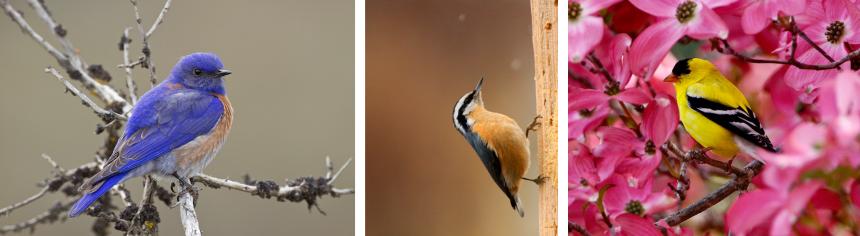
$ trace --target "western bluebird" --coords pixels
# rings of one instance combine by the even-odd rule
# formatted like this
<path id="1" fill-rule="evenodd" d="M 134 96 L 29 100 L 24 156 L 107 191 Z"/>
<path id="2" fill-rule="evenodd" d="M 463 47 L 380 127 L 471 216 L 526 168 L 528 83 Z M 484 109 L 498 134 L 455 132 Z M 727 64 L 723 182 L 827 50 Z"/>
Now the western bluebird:
<path id="1" fill-rule="evenodd" d="M 218 56 L 211 53 L 193 53 L 180 59 L 171 72 L 167 79 L 143 95 L 133 109 L 124 133 L 116 145 L 112 154 L 101 171 L 84 183 L 79 189 L 85 195 L 70 209 L 69 216 L 74 217 L 84 212 L 91 204 L 115 185 L 129 178 L 150 174 L 173 176 L 184 182 L 190 177 L 200 172 L 214 157 L 224 142 L 232 124 L 232 106 L 227 98 L 223 84 L 223 77 L 230 74 L 230 70 L 225 70 Z"/>

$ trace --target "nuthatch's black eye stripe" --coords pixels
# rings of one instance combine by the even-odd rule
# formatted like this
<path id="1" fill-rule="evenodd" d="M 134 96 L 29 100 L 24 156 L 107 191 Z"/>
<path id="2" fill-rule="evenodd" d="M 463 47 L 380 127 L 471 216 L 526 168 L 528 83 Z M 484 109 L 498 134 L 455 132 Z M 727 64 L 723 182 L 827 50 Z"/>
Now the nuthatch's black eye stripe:
<path id="1" fill-rule="evenodd" d="M 691 73 L 689 62 L 692 58 L 689 58 L 678 61 L 672 69 L 672 74 L 676 76 L 686 75 L 687 74 Z"/>
<path id="2" fill-rule="evenodd" d="M 473 91 L 467 96 L 466 97 L 461 105 L 458 110 L 457 122 L 459 123 L 460 127 L 462 127 L 466 132 L 470 131 L 471 127 L 469 127 L 467 123 L 468 123 L 467 119 L 465 115 L 466 109 L 472 101 L 474 99 L 475 91 Z"/>

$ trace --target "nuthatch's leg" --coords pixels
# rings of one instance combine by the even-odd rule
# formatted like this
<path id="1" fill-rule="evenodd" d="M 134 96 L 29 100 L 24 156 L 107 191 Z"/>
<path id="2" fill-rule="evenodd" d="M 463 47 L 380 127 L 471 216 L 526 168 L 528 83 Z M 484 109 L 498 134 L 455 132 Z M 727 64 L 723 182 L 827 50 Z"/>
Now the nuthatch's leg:
<path id="1" fill-rule="evenodd" d="M 540 184 L 550 178 L 545 176 L 539 175 L 537 178 L 531 179 L 523 177 L 521 178 L 524 180 L 530 181 L 536 184 Z"/>
<path id="2" fill-rule="evenodd" d="M 543 118 L 539 115 L 534 118 L 534 119 L 527 127 L 525 131 L 525 132 L 526 137 L 530 137 L 529 136 L 530 131 L 537 131 L 541 124 L 540 119 Z"/>

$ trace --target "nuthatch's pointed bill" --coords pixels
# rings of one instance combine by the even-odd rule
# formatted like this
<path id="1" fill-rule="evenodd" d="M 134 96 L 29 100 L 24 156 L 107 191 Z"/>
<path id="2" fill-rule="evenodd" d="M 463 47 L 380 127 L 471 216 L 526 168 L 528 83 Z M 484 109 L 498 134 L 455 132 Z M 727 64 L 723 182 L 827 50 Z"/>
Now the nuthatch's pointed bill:
<path id="1" fill-rule="evenodd" d="M 484 78 L 482 77 L 478 84 L 476 86 L 474 90 L 476 91 L 480 91 L 480 90 L 482 86 L 482 84 L 484 80 Z"/>
<path id="2" fill-rule="evenodd" d="M 678 81 L 678 80 L 677 76 L 673 75 L 670 74 L 670 75 L 666 77 L 663 81 L 666 82 L 674 82 Z"/>

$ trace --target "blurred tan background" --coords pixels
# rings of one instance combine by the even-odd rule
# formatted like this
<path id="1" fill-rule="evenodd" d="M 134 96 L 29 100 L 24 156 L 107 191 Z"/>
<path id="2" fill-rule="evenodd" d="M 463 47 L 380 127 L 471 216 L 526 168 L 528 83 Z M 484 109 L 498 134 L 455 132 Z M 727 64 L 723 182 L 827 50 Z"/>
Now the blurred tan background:
<path id="1" fill-rule="evenodd" d="M 537 233 L 537 185 L 524 181 L 519 194 L 525 207 L 525 218 L 520 218 L 510 206 L 507 199 L 494 183 L 474 151 L 453 126 L 452 115 L 453 107 L 459 98 L 473 88 L 482 76 L 487 76 L 482 89 L 486 108 L 511 116 L 523 127 L 527 126 L 535 115 L 533 67 L 529 1 L 508 0 L 488 2 L 463 0 L 437 1 L 367 0 L 367 63 L 366 136 L 367 235 L 533 235 Z M 533 155 L 532 164 L 526 176 L 532 178 L 537 176 L 536 159 Z M 533 154 L 536 139 L 531 140 Z"/>
<path id="2" fill-rule="evenodd" d="M 338 166 L 354 155 L 354 2 L 350 0 L 313 1 L 195 1 L 174 1 L 165 21 L 150 40 L 158 76 L 162 80 L 181 56 L 196 51 L 211 51 L 220 55 L 226 67 L 234 72 L 227 80 L 227 89 L 235 110 L 234 128 L 220 154 L 204 172 L 212 175 L 237 179 L 247 172 L 257 179 L 271 179 L 283 184 L 283 178 L 324 175 L 324 158 L 329 155 Z M 93 135 L 98 118 L 75 97 L 64 94 L 64 87 L 52 77 L 42 72 L 45 67 L 57 63 L 4 14 L 0 18 L 0 69 L 3 73 L 0 88 L 0 200 L 0 208 L 30 197 L 40 189 L 34 185 L 50 175 L 51 166 L 40 157 L 41 153 L 49 154 L 64 167 L 70 168 L 94 159 L 94 153 L 103 141 L 103 135 Z M 209 235 L 354 235 L 354 197 L 325 198 L 319 203 L 328 216 L 308 211 L 304 203 L 285 203 L 261 199 L 240 192 L 203 188 L 198 207 L 203 232 Z M 69 37 L 90 64 L 104 64 L 114 78 L 113 86 L 124 89 L 124 73 L 115 67 L 123 60 L 117 45 L 124 27 L 135 26 L 133 9 L 128 1 L 56 1 L 46 1 L 56 19 L 69 31 Z M 38 227 L 35 235 L 88 235 L 94 218 L 83 216 L 63 223 Z M 16 211 L 10 217 L 0 217 L 0 225 L 17 223 L 38 214 L 61 198 L 57 195 L 49 195 L 36 203 Z M 161 235 L 177 235 L 182 233 L 177 209 L 169 209 L 159 202 Z M 43 23 L 23 0 L 12 0 L 14 6 L 23 11 L 26 19 L 44 35 L 51 35 Z M 163 1 L 142 0 L 140 4 L 145 26 L 151 24 L 163 5 Z M 353 188 L 355 170 L 351 165 L 336 182 L 336 186 Z M 149 89 L 148 73 L 136 68 L 135 77 L 142 92 Z M 133 28 L 132 59 L 140 55 L 140 39 Z M 140 179 L 127 181 L 132 188 L 135 201 L 140 199 Z"/>

